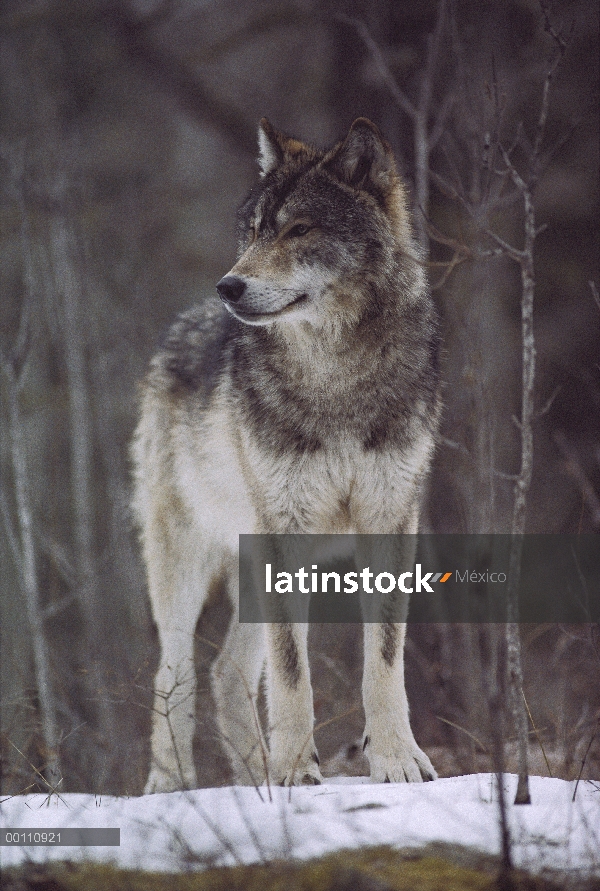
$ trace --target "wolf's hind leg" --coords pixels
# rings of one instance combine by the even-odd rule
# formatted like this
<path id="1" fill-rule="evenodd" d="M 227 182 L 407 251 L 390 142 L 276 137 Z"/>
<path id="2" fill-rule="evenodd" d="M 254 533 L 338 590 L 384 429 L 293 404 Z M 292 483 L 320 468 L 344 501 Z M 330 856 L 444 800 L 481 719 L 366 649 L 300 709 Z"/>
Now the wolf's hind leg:
<path id="1" fill-rule="evenodd" d="M 197 786 L 192 747 L 196 723 L 195 715 L 196 677 L 194 658 L 194 636 L 197 620 L 205 600 L 209 583 L 214 573 L 214 567 L 200 563 L 188 541 L 174 535 L 168 535 L 166 523 L 158 523 L 148 525 L 145 543 L 150 598 L 158 631 L 160 648 L 160 663 L 154 682 L 151 747 L 151 766 L 145 792 L 165 792 Z"/>
<path id="2" fill-rule="evenodd" d="M 193 760 L 192 747 L 195 725 L 196 676 L 194 662 L 194 621 L 190 628 L 159 628 L 161 651 L 160 665 L 154 683 L 154 701 L 152 719 L 151 758 L 151 769 L 144 793 L 175 791 L 184 788 L 194 788 L 196 784 L 196 774 Z"/>
<path id="3" fill-rule="evenodd" d="M 257 706 L 258 691 L 266 654 L 264 628 L 263 624 L 240 624 L 237 597 L 232 596 L 234 610 L 227 636 L 211 671 L 213 692 L 216 704 L 216 715 L 222 743 L 229 756 L 232 767 L 234 783 L 242 785 L 258 785 L 266 781 L 265 771 L 268 755 L 266 744 L 261 730 Z"/>

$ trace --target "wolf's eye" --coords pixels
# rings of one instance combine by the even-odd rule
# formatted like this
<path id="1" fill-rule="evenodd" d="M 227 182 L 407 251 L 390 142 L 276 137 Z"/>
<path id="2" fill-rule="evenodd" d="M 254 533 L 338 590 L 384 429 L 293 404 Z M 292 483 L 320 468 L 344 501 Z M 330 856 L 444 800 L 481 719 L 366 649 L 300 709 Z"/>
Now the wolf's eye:
<path id="1" fill-rule="evenodd" d="M 297 237 L 305 235 L 310 229 L 309 225 L 301 223 L 291 228 L 288 232 L 288 236 Z"/>

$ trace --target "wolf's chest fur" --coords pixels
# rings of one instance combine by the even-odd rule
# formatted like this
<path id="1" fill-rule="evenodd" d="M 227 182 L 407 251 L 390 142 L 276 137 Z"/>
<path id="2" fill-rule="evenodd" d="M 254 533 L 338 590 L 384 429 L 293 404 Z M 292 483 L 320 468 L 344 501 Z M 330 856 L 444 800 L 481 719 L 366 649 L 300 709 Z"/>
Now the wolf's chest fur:
<path id="1" fill-rule="evenodd" d="M 401 453 L 396 450 L 365 451 L 359 441 L 349 438 L 323 444 L 319 449 L 301 454 L 267 455 L 250 433 L 239 438 L 239 452 L 250 497 L 261 520 L 259 532 L 362 533 L 394 533 L 403 531 L 404 523 L 418 496 L 422 479 L 429 462 L 433 444 L 431 436 L 421 436 Z"/>
<path id="2" fill-rule="evenodd" d="M 314 447 L 300 448 L 298 428 L 290 431 L 264 418 L 261 426 L 246 422 L 247 403 L 225 380 L 215 391 L 208 410 L 194 415 L 181 407 L 179 434 L 174 440 L 177 453 L 175 464 L 179 469 L 179 489 L 199 527 L 227 528 L 236 517 L 232 534 L 262 532 L 308 532 L 312 533 L 349 532 L 392 533 L 402 531 L 407 517 L 417 501 L 433 448 L 433 435 L 416 410 L 406 427 L 403 447 L 393 443 L 376 448 L 365 448 L 360 427 L 343 429 L 316 414 L 321 423 L 315 427 Z"/>

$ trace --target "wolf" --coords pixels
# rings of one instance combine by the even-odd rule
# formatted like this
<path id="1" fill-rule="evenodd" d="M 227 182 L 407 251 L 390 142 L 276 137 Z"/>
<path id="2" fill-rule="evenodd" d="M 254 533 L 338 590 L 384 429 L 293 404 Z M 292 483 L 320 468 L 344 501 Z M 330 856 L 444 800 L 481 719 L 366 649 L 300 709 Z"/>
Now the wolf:
<path id="1" fill-rule="evenodd" d="M 317 784 L 322 781 L 313 733 L 314 716 L 305 623 L 245 624 L 238 621 L 238 536 L 243 533 L 415 533 L 440 418 L 439 325 L 412 228 L 407 188 L 396 168 L 392 150 L 373 122 L 359 117 L 341 142 L 324 152 L 278 131 L 264 118 L 258 127 L 260 180 L 238 212 L 238 261 L 216 286 L 219 297 L 178 316 L 153 361 L 143 388 L 141 414 L 133 445 L 135 506 L 161 654 L 156 677 L 148 793 L 196 786 L 192 751 L 195 721 L 194 632 L 199 615 L 215 585 L 225 583 L 234 615 L 211 676 L 220 734 L 231 757 L 234 780 L 239 783 Z M 405 624 L 382 620 L 364 624 L 364 743 L 373 782 L 420 782 L 437 776 L 428 756 L 418 747 L 410 727 L 403 666 Z M 268 712 L 268 743 L 257 717 L 256 698 L 264 671 Z"/>

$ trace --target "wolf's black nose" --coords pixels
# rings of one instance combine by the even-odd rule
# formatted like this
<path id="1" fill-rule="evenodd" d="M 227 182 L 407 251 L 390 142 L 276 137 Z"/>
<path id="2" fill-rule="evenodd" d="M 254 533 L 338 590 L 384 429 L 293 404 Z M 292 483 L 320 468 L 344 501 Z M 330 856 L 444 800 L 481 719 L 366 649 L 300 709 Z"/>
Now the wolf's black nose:
<path id="1" fill-rule="evenodd" d="M 218 292 L 221 297 L 231 303 L 238 301 L 243 294 L 246 288 L 246 284 L 244 280 L 236 276 L 228 275 L 221 279 L 216 286 Z"/>

